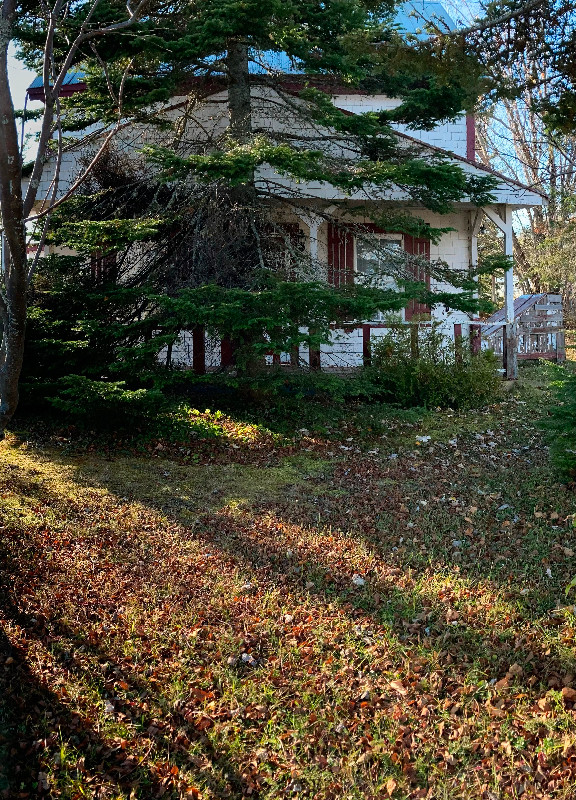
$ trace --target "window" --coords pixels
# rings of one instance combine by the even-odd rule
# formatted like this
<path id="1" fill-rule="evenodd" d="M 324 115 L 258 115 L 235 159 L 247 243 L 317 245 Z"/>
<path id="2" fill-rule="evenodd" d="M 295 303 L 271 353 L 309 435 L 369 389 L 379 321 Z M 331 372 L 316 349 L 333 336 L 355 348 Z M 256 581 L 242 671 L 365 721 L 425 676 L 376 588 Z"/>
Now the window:
<path id="1" fill-rule="evenodd" d="M 387 266 L 393 267 L 394 256 L 405 249 L 402 234 L 390 234 L 370 232 L 365 237 L 355 237 L 355 263 L 356 281 L 365 282 L 370 285 L 376 285 L 381 288 L 392 289 L 397 288 L 394 278 L 384 272 Z M 378 311 L 370 322 L 381 323 L 385 322 L 385 315 Z"/>
<path id="2" fill-rule="evenodd" d="M 286 279 L 291 280 L 296 280 L 305 257 L 306 244 L 304 234 L 298 224 L 284 223 L 277 223 L 270 226 L 265 239 L 266 259 L 272 268 Z"/>
<path id="3" fill-rule="evenodd" d="M 355 260 L 355 267 L 356 273 L 367 277 L 381 270 L 385 267 L 387 260 L 387 251 L 392 254 L 396 251 L 403 249 L 403 240 L 401 235 L 395 234 L 371 234 L 365 238 L 356 237 Z"/>

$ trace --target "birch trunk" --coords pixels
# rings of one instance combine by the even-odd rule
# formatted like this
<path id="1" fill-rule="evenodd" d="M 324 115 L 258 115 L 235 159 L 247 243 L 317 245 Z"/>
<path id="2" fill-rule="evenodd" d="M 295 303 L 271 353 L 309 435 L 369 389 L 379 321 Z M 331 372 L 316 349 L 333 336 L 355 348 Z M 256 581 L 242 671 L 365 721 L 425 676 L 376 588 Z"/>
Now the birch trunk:
<path id="1" fill-rule="evenodd" d="M 14 2 L 4 2 L 1 7 L 0 28 L 0 209 L 3 231 L 2 254 L 3 285 L 0 295 L 0 316 L 2 324 L 2 337 L 0 349 L 0 439 L 4 437 L 5 428 L 15 412 L 18 401 L 18 385 L 23 361 L 27 308 L 26 296 L 27 288 L 27 261 L 25 223 L 21 185 L 21 156 L 8 75 L 8 50 L 15 13 Z"/>

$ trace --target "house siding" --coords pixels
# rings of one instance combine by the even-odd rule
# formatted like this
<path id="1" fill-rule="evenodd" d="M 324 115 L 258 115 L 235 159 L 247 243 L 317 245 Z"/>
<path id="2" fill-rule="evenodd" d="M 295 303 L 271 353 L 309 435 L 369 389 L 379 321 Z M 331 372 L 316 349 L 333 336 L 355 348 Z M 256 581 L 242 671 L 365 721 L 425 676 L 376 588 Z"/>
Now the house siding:
<path id="1" fill-rule="evenodd" d="M 401 124 L 395 124 L 394 128 L 400 132 L 407 134 L 423 143 L 449 150 L 462 157 L 466 158 L 469 154 L 466 115 L 462 114 L 452 121 L 438 125 L 432 130 L 415 130 Z M 343 110 L 356 114 L 392 110 L 400 105 L 401 101 L 382 95 L 369 96 L 356 94 L 339 94 L 332 97 L 334 105 Z"/>

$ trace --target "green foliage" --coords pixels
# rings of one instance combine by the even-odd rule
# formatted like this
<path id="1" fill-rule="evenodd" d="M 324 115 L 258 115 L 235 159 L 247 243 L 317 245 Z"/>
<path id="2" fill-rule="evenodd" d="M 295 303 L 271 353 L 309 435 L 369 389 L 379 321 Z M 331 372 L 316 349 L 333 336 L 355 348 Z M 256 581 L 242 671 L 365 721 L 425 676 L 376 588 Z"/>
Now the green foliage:
<path id="1" fill-rule="evenodd" d="M 570 368 L 545 362 L 542 367 L 547 373 L 553 377 L 552 387 L 554 392 L 554 401 L 547 410 L 547 415 L 541 424 L 547 433 L 550 449 L 551 460 L 562 477 L 571 482 L 576 480 L 576 374 Z"/>
<path id="2" fill-rule="evenodd" d="M 493 252 L 484 254 L 480 259 L 477 274 L 482 275 L 502 274 L 513 267 L 513 258 L 504 254 L 503 252 Z"/>
<path id="3" fill-rule="evenodd" d="M 161 177 L 164 182 L 183 181 L 191 175 L 206 184 L 221 179 L 231 186 L 246 184 L 252 180 L 256 167 L 269 163 L 280 175 L 292 177 L 297 181 L 319 181 L 328 183 L 350 193 L 369 184 L 381 188 L 402 187 L 416 200 L 433 210 L 446 214 L 453 208 L 452 203 L 467 197 L 478 206 L 493 202 L 492 192 L 499 182 L 491 176 L 466 175 L 458 165 L 449 161 L 445 156 L 428 154 L 427 159 L 407 156 L 400 160 L 355 160 L 349 164 L 335 160 L 333 156 L 320 150 L 298 149 L 286 144 L 275 144 L 262 137 L 255 137 L 249 145 L 231 145 L 228 149 L 205 155 L 195 154 L 183 157 L 169 149 L 151 145 L 142 149 L 150 161 L 161 168 Z"/>
<path id="4" fill-rule="evenodd" d="M 373 384 L 379 388 L 381 399 L 407 407 L 436 407 L 467 408 L 480 407 L 494 401 L 500 388 L 500 379 L 496 369 L 496 360 L 492 353 L 469 354 L 463 347 L 459 348 L 453 343 L 446 340 L 438 326 L 432 323 L 432 326 L 419 328 L 417 338 L 411 327 L 401 326 L 389 332 L 373 345 L 370 374 Z"/>
<path id="5" fill-rule="evenodd" d="M 78 222 L 66 221 L 56 225 L 53 233 L 48 240 L 56 244 L 64 244 L 68 247 L 79 252 L 113 251 L 124 248 L 130 243 L 142 241 L 150 241 L 156 234 L 161 223 L 161 219 L 135 219 L 93 220 L 85 219 Z"/>
<path id="6" fill-rule="evenodd" d="M 61 379 L 57 385 L 58 395 L 50 398 L 49 403 L 70 421 L 79 422 L 89 426 L 116 430 L 148 422 L 157 418 L 166 408 L 166 399 L 160 391 L 143 389 L 131 390 L 122 382 L 92 380 L 84 375 L 70 375 Z"/>

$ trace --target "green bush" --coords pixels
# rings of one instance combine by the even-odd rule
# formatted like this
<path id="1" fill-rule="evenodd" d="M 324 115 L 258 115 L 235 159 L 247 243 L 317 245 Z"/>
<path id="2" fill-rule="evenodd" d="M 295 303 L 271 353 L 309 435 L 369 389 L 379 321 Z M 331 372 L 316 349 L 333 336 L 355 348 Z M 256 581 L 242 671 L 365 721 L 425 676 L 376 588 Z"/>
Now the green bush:
<path id="1" fill-rule="evenodd" d="M 411 326 L 401 326 L 391 330 L 372 346 L 369 374 L 374 389 L 378 391 L 381 399 L 405 407 L 432 407 L 471 408 L 480 407 L 494 401 L 500 391 L 501 381 L 497 371 L 497 360 L 491 351 L 472 356 L 463 346 L 457 351 L 455 344 L 443 335 L 438 324 L 418 328 L 416 337 Z"/>
<path id="2" fill-rule="evenodd" d="M 552 463 L 564 479 L 571 481 L 576 480 L 576 373 L 570 371 L 565 367 L 557 365 L 546 364 L 545 369 L 554 379 L 551 384 L 553 395 L 553 401 L 550 405 L 547 418 L 543 421 L 542 425 L 547 432 Z"/>
<path id="3" fill-rule="evenodd" d="M 98 381 L 79 375 L 71 375 L 59 380 L 59 395 L 48 399 L 51 405 L 66 416 L 71 422 L 94 427 L 114 430 L 145 423 L 158 417 L 166 407 L 166 400 L 160 391 L 141 389 L 133 390 L 127 389 L 124 382 Z"/>

